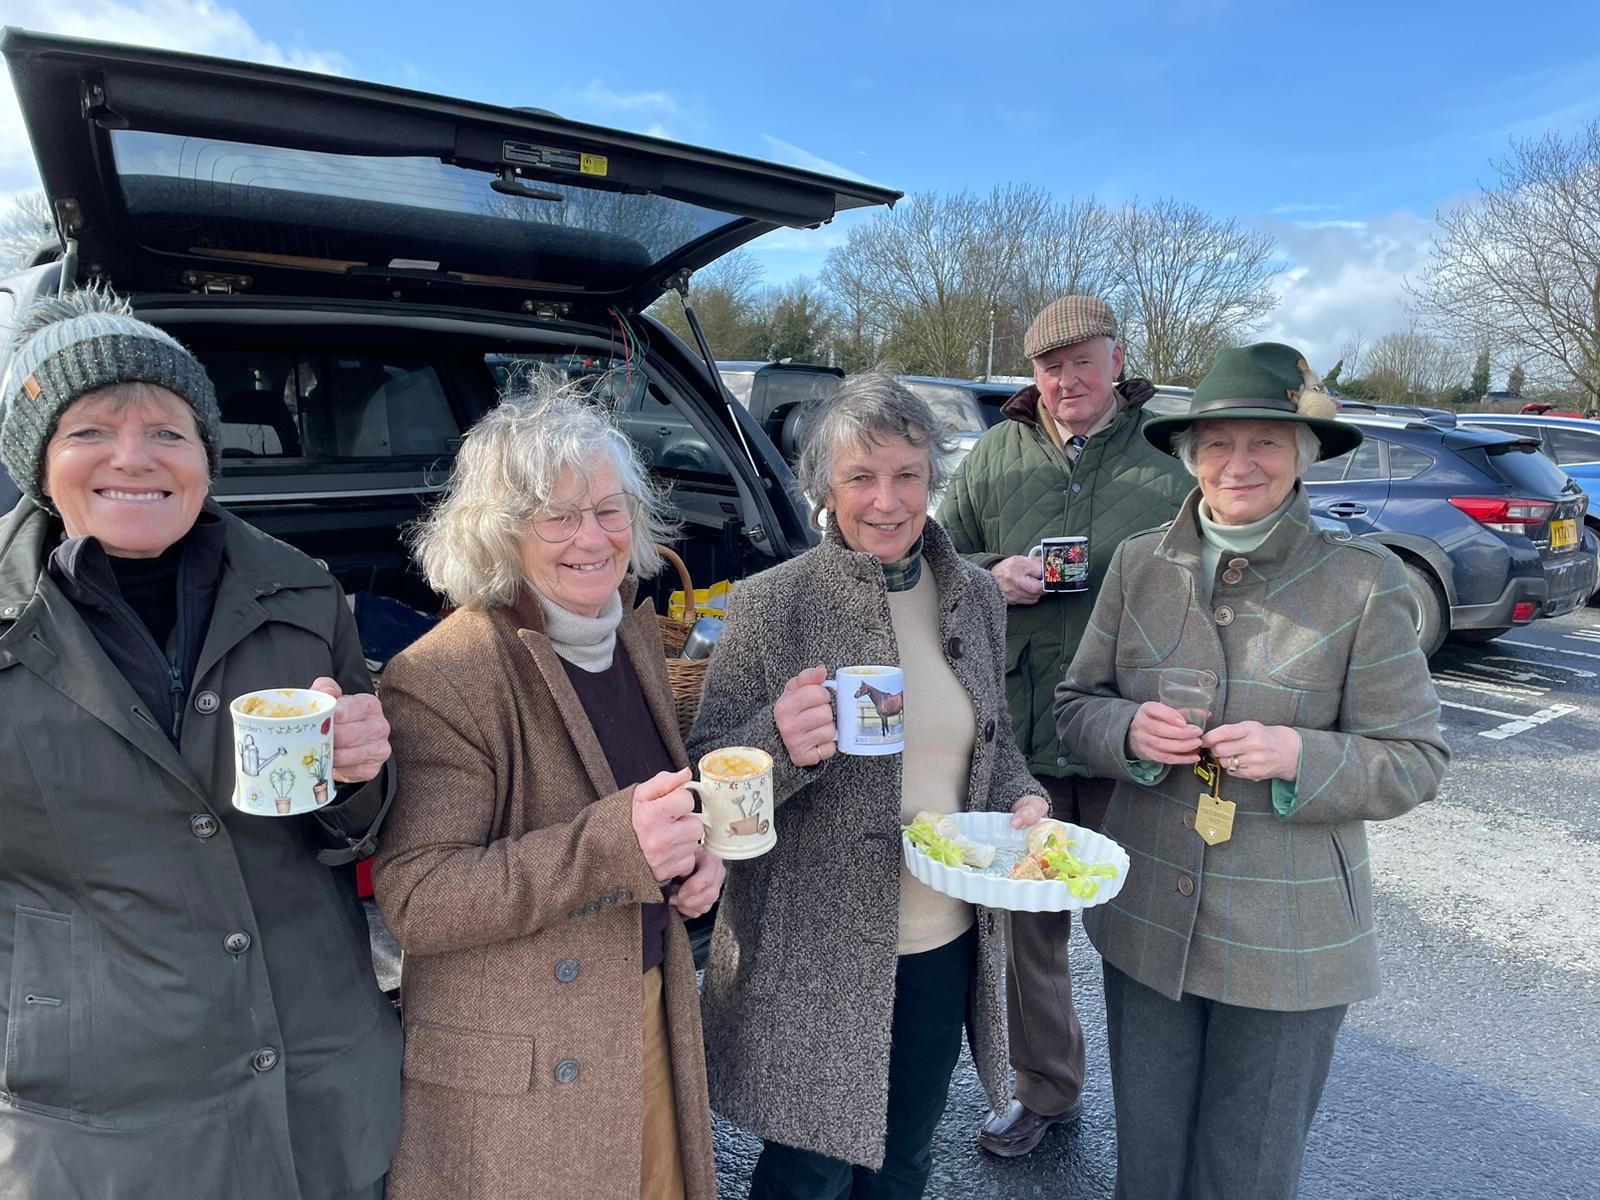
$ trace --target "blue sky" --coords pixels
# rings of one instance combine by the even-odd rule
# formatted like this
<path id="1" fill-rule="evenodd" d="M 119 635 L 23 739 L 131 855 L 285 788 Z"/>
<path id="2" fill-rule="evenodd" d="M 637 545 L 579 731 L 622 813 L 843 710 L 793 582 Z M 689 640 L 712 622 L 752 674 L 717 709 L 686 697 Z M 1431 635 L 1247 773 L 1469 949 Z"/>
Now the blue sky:
<path id="1" fill-rule="evenodd" d="M 1406 323 L 1399 286 L 1423 264 L 1436 210 L 1472 196 L 1512 137 L 1573 132 L 1600 114 L 1600 6 L 1563 0 L 1535 5 L 1352 2 L 1315 6 L 1278 0 L 1128 0 L 1107 4 L 821 2 L 806 6 L 731 4 L 420 3 L 340 4 L 277 0 L 229 5 L 209 0 L 6 0 L 5 20 L 19 25 L 300 65 L 491 102 L 543 106 L 571 116 L 819 169 L 841 169 L 909 192 L 974 189 L 1026 179 L 1061 195 L 1093 195 L 1105 202 L 1172 196 L 1269 232 L 1280 242 L 1282 304 L 1267 333 L 1294 339 L 1316 358 L 1329 358 L 1356 332 L 1371 340 Z M 774 234 L 754 247 L 772 283 L 815 270 L 849 225 L 845 219 L 820 231 Z M 0 97 L 0 194 L 33 182 L 9 95 Z"/>

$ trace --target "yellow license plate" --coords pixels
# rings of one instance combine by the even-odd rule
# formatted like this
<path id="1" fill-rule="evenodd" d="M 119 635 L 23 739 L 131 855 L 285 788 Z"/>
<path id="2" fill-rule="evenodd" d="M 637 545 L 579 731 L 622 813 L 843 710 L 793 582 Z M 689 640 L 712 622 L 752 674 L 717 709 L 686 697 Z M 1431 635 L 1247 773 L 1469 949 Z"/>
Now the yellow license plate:
<path id="1" fill-rule="evenodd" d="M 1562 551 L 1578 544 L 1577 524 L 1575 519 L 1561 519 L 1552 522 L 1551 543 L 1551 551 Z"/>

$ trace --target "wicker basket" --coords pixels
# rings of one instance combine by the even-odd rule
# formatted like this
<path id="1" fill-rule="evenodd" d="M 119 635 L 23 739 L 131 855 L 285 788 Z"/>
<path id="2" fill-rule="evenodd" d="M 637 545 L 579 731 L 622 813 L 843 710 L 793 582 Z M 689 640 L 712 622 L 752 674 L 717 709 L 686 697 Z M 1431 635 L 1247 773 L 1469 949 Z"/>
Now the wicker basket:
<path id="1" fill-rule="evenodd" d="M 684 615 L 680 621 L 659 613 L 657 618 L 666 655 L 666 669 L 680 732 L 686 736 L 695 719 L 708 663 L 706 659 L 686 660 L 680 656 L 688 635 L 698 616 L 695 606 L 693 584 L 685 561 L 669 547 L 657 546 L 661 556 L 676 569 L 685 598 Z"/>

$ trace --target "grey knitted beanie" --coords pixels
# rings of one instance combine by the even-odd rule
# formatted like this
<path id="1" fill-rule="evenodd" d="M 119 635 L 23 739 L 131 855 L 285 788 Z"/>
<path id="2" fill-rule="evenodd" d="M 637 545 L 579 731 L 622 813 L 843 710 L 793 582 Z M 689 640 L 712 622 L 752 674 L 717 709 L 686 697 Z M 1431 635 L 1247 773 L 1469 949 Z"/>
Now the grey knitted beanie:
<path id="1" fill-rule="evenodd" d="M 42 488 L 46 447 L 62 413 L 83 394 L 118 383 L 141 382 L 162 386 L 185 400 L 193 410 L 214 479 L 219 465 L 220 415 L 214 387 L 201 363 L 167 333 L 132 316 L 130 306 L 107 289 L 92 287 L 39 301 L 22 315 L 13 333 L 0 390 L 0 458 L 17 487 L 43 505 L 49 505 Z"/>

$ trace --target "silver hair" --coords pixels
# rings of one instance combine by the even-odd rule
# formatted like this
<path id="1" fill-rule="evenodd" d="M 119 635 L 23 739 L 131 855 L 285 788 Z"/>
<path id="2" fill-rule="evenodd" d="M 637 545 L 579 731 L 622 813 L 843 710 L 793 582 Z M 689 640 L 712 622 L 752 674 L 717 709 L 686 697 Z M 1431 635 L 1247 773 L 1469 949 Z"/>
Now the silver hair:
<path id="1" fill-rule="evenodd" d="M 588 481 L 600 467 L 611 466 L 623 491 L 640 500 L 640 515 L 633 528 L 629 567 L 638 576 L 654 576 L 663 563 L 655 544 L 669 540 L 678 532 L 662 493 L 651 480 L 631 443 L 600 408 L 584 400 L 585 389 L 541 377 L 529 380 L 530 392 L 506 398 L 476 423 L 463 439 L 443 499 L 407 533 L 413 553 L 429 585 L 459 607 L 480 608 L 513 605 L 527 580 L 520 551 L 531 519 L 549 504 L 564 471 Z"/>
<path id="2" fill-rule="evenodd" d="M 947 483 L 948 457 L 956 447 L 950 430 L 928 404 L 888 373 L 872 372 L 850 376 L 834 391 L 811 402 L 805 416 L 808 427 L 796 470 L 796 487 L 809 507 L 812 526 L 821 528 L 819 517 L 832 484 L 832 470 L 837 453 L 847 446 L 864 450 L 889 439 L 900 439 L 929 452 L 929 495 L 937 495 Z"/>
<path id="3" fill-rule="evenodd" d="M 1296 476 L 1302 476 L 1319 459 L 1322 450 L 1320 441 L 1311 427 L 1301 423 L 1293 422 L 1296 451 Z M 1196 446 L 1196 429 L 1207 422 L 1203 419 L 1192 423 L 1186 428 L 1172 435 L 1171 442 L 1172 450 L 1192 476 L 1197 475 Z"/>

